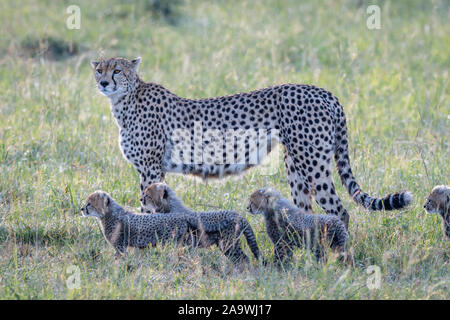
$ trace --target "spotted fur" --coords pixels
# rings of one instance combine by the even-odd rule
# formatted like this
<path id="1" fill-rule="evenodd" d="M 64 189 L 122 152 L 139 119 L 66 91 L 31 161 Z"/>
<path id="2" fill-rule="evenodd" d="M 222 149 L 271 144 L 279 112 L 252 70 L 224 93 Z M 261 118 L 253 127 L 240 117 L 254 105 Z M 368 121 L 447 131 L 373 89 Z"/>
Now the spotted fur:
<path id="1" fill-rule="evenodd" d="M 312 213 L 311 196 L 329 214 L 338 215 L 348 226 L 349 216 L 336 192 L 331 172 L 331 161 L 334 157 L 341 180 L 349 193 L 357 203 L 370 210 L 390 210 L 403 208 L 411 202 L 411 194 L 407 192 L 394 193 L 381 199 L 374 198 L 363 192 L 352 173 L 349 157 L 346 120 L 343 108 L 336 97 L 326 90 L 309 85 L 293 84 L 283 84 L 250 92 L 221 97 L 194 100 L 180 97 L 158 84 L 144 82 L 138 77 L 137 70 L 140 59 L 128 60 L 119 57 L 92 63 L 99 90 L 110 99 L 112 113 L 120 130 L 119 143 L 125 158 L 133 164 L 139 173 L 141 181 L 141 194 L 152 182 L 162 182 L 167 172 L 197 175 L 204 178 L 221 177 L 239 173 L 255 165 L 250 159 L 254 154 L 272 150 L 273 145 L 263 140 L 255 146 L 245 143 L 245 148 L 238 148 L 234 144 L 232 155 L 225 154 L 222 163 L 209 162 L 209 156 L 203 157 L 195 147 L 186 151 L 192 161 L 177 162 L 172 158 L 177 130 L 187 130 L 195 141 L 201 139 L 205 145 L 219 143 L 206 135 L 209 129 L 218 130 L 225 138 L 229 129 L 242 132 L 255 132 L 263 129 L 267 134 L 267 141 L 278 140 L 284 147 L 286 170 L 294 203 L 306 213 Z M 195 133 L 198 125 L 201 125 L 200 138 Z M 264 160 L 261 156 L 256 164 Z M 277 129 L 278 135 L 273 134 Z"/>
<path id="2" fill-rule="evenodd" d="M 263 188 L 252 193 L 250 197 L 248 209 L 251 214 L 262 214 L 265 220 L 267 233 L 274 245 L 274 255 L 277 262 L 288 261 L 291 259 L 294 247 L 308 248 L 313 250 L 317 259 L 319 260 L 324 258 L 324 249 L 329 246 L 334 250 L 338 251 L 345 260 L 352 262 L 346 251 L 347 247 L 348 235 L 347 231 L 343 222 L 335 216 L 312 214 L 307 214 L 293 205 L 288 199 L 282 198 L 278 192 L 269 188 Z"/>
<path id="3" fill-rule="evenodd" d="M 429 213 L 438 213 L 442 217 L 443 221 L 443 226 L 445 235 L 450 239 L 450 186 L 441 185 L 433 188 L 429 196 L 428 196 L 424 206 L 425 210 Z"/>
<path id="4" fill-rule="evenodd" d="M 251 250 L 256 259 L 259 259 L 260 254 L 254 233 L 248 221 L 236 212 L 223 210 L 207 212 L 195 212 L 185 206 L 173 190 L 163 183 L 154 183 L 145 189 L 144 195 L 142 201 L 145 211 L 150 212 L 154 211 L 163 213 L 178 214 L 184 215 L 195 221 L 191 224 L 197 223 L 198 228 L 193 230 L 191 235 L 195 245 L 204 248 L 216 244 L 226 256 L 235 261 L 248 261 L 248 257 L 243 253 L 239 240 L 243 233 Z"/>
<path id="5" fill-rule="evenodd" d="M 172 242 L 181 243 L 191 227 L 182 215 L 172 214 L 139 214 L 125 209 L 112 199 L 106 192 L 100 191 L 96 191 L 87 198 L 86 203 L 82 209 L 83 215 L 87 217 L 95 217 L 99 220 L 102 232 L 107 242 L 113 246 L 116 251 L 116 256 L 125 256 L 127 251 L 127 247 L 145 248 L 149 246 L 155 246 L 159 243 L 165 243 Z"/>

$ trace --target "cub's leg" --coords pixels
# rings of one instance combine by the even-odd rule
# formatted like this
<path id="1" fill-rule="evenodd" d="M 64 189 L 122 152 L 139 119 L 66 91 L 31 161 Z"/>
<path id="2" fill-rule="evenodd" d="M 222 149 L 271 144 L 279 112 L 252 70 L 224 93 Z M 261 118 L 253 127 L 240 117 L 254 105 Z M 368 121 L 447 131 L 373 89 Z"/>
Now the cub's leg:
<path id="1" fill-rule="evenodd" d="M 116 244 L 115 248 L 116 252 L 114 256 L 116 258 L 114 259 L 123 258 L 121 257 L 126 258 L 127 254 L 127 249 L 125 245 L 121 244 Z"/>
<path id="2" fill-rule="evenodd" d="M 235 230 L 228 230 L 228 233 L 223 233 L 223 239 L 219 241 L 219 247 L 224 254 L 226 256 L 235 263 L 244 262 L 248 262 L 249 259 L 242 250 L 239 239 L 240 234 L 236 234 Z"/>
<path id="3" fill-rule="evenodd" d="M 235 245 L 225 251 L 224 253 L 234 264 L 245 262 L 243 263 L 247 263 L 249 262 L 249 258 L 248 257 L 243 251 L 239 243 L 236 243 Z"/>
<path id="4" fill-rule="evenodd" d="M 274 262 L 278 265 L 280 265 L 286 262 L 288 262 L 289 263 L 292 259 L 293 251 L 289 243 L 282 239 L 280 239 L 275 243 L 274 244 Z"/>

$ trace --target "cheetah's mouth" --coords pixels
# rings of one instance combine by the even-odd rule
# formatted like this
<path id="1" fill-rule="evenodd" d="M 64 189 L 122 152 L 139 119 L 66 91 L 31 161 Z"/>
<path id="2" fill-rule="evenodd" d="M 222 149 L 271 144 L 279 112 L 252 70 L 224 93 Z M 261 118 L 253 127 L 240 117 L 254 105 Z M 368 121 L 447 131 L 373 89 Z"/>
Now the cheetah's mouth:
<path id="1" fill-rule="evenodd" d="M 101 87 L 99 87 L 100 92 L 106 96 L 109 96 L 117 92 L 117 87 L 114 87 L 112 90 L 107 88 Z"/>

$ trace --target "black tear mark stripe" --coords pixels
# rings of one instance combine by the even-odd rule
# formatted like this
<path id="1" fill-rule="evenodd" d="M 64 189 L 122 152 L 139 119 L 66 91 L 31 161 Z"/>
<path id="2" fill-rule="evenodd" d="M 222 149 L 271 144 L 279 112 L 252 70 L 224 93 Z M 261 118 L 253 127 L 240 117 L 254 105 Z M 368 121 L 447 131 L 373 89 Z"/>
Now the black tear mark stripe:
<path id="1" fill-rule="evenodd" d="M 114 78 L 115 76 L 114 72 L 113 70 L 112 76 L 112 80 L 114 84 L 115 89 L 117 86 L 117 84 Z"/>

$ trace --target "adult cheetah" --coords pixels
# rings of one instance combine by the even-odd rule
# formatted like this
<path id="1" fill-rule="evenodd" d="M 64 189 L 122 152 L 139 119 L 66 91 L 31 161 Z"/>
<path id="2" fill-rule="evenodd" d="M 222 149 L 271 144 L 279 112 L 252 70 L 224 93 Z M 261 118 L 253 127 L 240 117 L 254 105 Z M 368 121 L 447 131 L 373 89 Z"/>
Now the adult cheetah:
<path id="1" fill-rule="evenodd" d="M 223 210 L 204 212 L 195 212 L 185 206 L 170 187 L 163 183 L 154 183 L 145 189 L 142 201 L 144 207 L 144 211 L 149 212 L 155 211 L 160 213 L 185 215 L 187 219 L 195 220 L 198 227 L 191 229 L 191 237 L 187 239 L 189 244 L 193 244 L 198 247 L 206 248 L 216 244 L 226 256 L 235 262 L 248 262 L 248 258 L 242 250 L 239 240 L 242 234 L 246 237 L 247 242 L 252 252 L 256 259 L 260 259 L 260 253 L 254 233 L 248 221 L 236 212 L 227 210 Z"/>
<path id="2" fill-rule="evenodd" d="M 334 156 L 340 178 L 349 193 L 357 203 L 370 210 L 390 210 L 403 208 L 411 202 L 412 196 L 407 192 L 394 193 L 380 199 L 374 198 L 363 192 L 352 173 L 349 157 L 346 120 L 343 109 L 336 97 L 326 90 L 311 85 L 283 84 L 250 92 L 221 97 L 195 100 L 179 97 L 160 85 L 142 81 L 136 72 L 141 59 L 127 60 L 120 57 L 91 62 L 99 91 L 109 98 L 112 112 L 120 129 L 119 142 L 125 158 L 133 164 L 140 174 L 141 194 L 151 183 L 164 181 L 165 173 L 170 172 L 197 175 L 204 178 L 219 177 L 238 173 L 260 163 L 265 154 L 272 149 L 271 139 L 277 139 L 284 147 L 284 160 L 292 197 L 296 206 L 308 213 L 312 213 L 311 196 L 329 214 L 338 215 L 348 226 L 349 216 L 336 192 L 331 173 L 331 160 Z M 177 148 L 182 142 L 190 146 L 180 152 Z M 255 132 L 262 133 L 254 145 Z M 223 142 L 230 141 L 223 152 Z M 177 158 L 173 155 L 177 149 Z"/>

